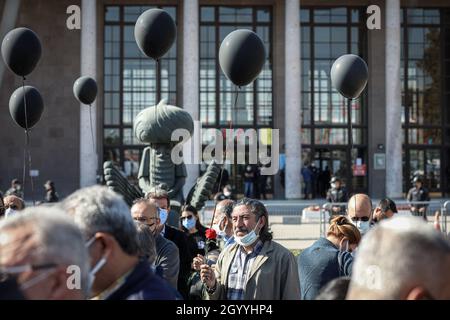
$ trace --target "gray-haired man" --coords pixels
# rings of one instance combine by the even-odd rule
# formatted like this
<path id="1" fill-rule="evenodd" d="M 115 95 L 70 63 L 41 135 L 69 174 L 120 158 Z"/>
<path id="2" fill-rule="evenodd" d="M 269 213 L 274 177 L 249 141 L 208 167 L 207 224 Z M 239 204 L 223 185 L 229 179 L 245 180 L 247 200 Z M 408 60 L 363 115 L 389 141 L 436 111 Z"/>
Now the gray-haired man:
<path id="1" fill-rule="evenodd" d="M 439 233 L 420 219 L 409 217 L 395 217 L 382 221 L 366 234 L 360 246 L 355 260 L 347 299 L 415 300 L 424 299 L 450 299 L 450 276 L 448 272 L 450 268 L 450 244 Z"/>
<path id="2" fill-rule="evenodd" d="M 206 298 L 216 300 L 295 300 L 300 299 L 300 294 L 298 270 L 296 261 L 292 253 L 287 249 L 272 240 L 272 236 L 269 230 L 268 212 L 263 204 L 256 200 L 245 198 L 234 205 L 232 216 L 234 235 L 236 243 L 226 248 L 220 255 L 214 270 L 207 264 L 201 265 L 201 279 L 207 286 L 207 294 Z"/>
<path id="3" fill-rule="evenodd" d="M 121 197 L 105 187 L 94 186 L 79 190 L 71 195 L 63 202 L 63 206 L 74 219 L 84 234 L 87 241 L 86 245 L 89 249 L 92 264 L 91 277 L 95 277 L 92 288 L 93 299 L 121 300 L 125 299 L 142 300 L 160 299 L 165 300 L 176 299 L 178 295 L 175 289 L 170 286 L 166 281 L 155 274 L 151 269 L 149 262 L 145 259 L 139 259 L 139 249 L 137 237 L 137 231 L 128 206 Z"/>
<path id="4" fill-rule="evenodd" d="M 155 264 L 156 268 L 162 271 L 162 277 L 168 281 L 174 288 L 177 288 L 177 284 L 179 271 L 179 254 L 178 247 L 171 241 L 163 237 L 160 233 L 160 219 L 158 213 L 159 209 L 156 204 L 147 199 L 141 199 L 136 201 L 131 208 L 131 212 L 133 219 L 142 223 L 148 226 L 152 232 L 155 240 L 155 246 L 156 252 L 154 264 Z"/>
<path id="5" fill-rule="evenodd" d="M 20 214 L 4 220 L 0 222 L 0 266 L 3 276 L 16 277 L 20 289 L 26 299 L 53 300 L 84 299 L 88 292 L 88 286 L 89 260 L 83 237 L 79 229 L 63 211 L 53 208 L 34 207 L 25 210 Z"/>

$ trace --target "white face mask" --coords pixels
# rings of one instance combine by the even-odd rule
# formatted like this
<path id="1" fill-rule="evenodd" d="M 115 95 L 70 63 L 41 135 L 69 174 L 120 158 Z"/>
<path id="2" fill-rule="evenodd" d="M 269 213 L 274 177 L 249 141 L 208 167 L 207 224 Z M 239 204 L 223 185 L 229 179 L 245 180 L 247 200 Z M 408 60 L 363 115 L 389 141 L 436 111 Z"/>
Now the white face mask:
<path id="1" fill-rule="evenodd" d="M 54 272 L 56 268 L 55 267 L 51 267 L 34 277 L 22 283 L 19 287 L 22 292 L 32 287 L 42 281 L 48 278 Z M 33 266 L 32 266 L 28 264 L 26 265 L 25 265 L 10 267 L 5 268 L 7 273 L 14 274 L 20 274 L 24 272 L 28 272 L 33 270 Z"/>
<path id="2" fill-rule="evenodd" d="M 244 236 L 240 237 L 236 235 L 234 236 L 236 243 L 244 247 L 246 247 L 250 246 L 256 242 L 259 237 L 259 230 L 257 235 L 255 231 L 257 229 L 259 220 L 258 221 L 254 229 L 250 232 Z"/>
<path id="3" fill-rule="evenodd" d="M 5 211 L 5 215 L 6 219 L 8 217 L 14 216 L 13 215 L 17 214 L 17 211 L 13 209 L 9 208 L 8 207 Z"/>
<path id="4" fill-rule="evenodd" d="M 20 285 L 20 288 L 23 292 L 24 291 L 28 289 L 42 281 L 48 278 L 55 270 L 56 269 L 52 269 L 43 272 L 35 277 L 29 280 L 28 280 Z"/>
<path id="5" fill-rule="evenodd" d="M 88 275 L 87 292 L 91 293 L 91 291 L 95 278 L 96 273 L 106 264 L 107 260 L 108 259 L 104 256 L 103 256 L 90 271 Z M 87 249 L 88 248 L 94 243 L 96 239 L 94 235 L 85 245 Z"/>
<path id="6" fill-rule="evenodd" d="M 224 238 L 226 237 L 226 233 L 225 230 L 220 229 L 220 226 L 224 219 L 223 217 L 218 224 L 214 224 L 211 228 L 215 230 L 218 237 L 218 238 L 222 239 L 220 238 Z"/>
<path id="7" fill-rule="evenodd" d="M 370 221 L 355 221 L 357 222 L 353 224 L 358 228 L 359 232 L 360 230 L 361 235 L 364 235 L 368 230 L 369 232 L 370 226 Z"/>

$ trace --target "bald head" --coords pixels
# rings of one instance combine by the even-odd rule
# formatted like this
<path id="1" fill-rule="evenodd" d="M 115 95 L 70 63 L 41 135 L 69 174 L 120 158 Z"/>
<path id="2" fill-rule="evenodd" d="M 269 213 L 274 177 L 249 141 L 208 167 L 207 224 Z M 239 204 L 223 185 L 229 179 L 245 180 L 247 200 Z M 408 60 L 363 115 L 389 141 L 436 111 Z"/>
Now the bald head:
<path id="1" fill-rule="evenodd" d="M 355 217 L 357 218 L 361 218 L 366 217 L 370 218 L 371 216 L 372 207 L 371 200 L 366 194 L 357 194 L 353 196 L 352 196 L 348 202 L 347 208 L 348 208 L 347 214 L 349 218 L 353 221 Z"/>
<path id="2" fill-rule="evenodd" d="M 218 225 L 219 229 L 225 231 L 225 232 L 228 237 L 232 236 L 233 231 L 232 230 L 232 225 L 231 214 L 233 210 L 234 201 L 230 199 L 226 199 L 221 201 L 217 204 L 216 211 L 213 221 L 213 225 Z"/>
<path id="3" fill-rule="evenodd" d="M 230 199 L 226 199 L 221 201 L 217 204 L 216 213 L 217 214 L 224 215 L 224 214 L 228 216 L 229 217 L 231 217 L 232 208 L 234 204 L 234 201 Z"/>
<path id="4" fill-rule="evenodd" d="M 391 219 L 383 220 L 364 237 L 359 247 L 356 259 L 352 269 L 352 276 L 347 299 L 450 299 L 450 275 L 448 271 L 450 267 L 450 243 L 429 225 L 420 219 L 412 217 L 395 217 Z"/>
<path id="5" fill-rule="evenodd" d="M 20 198 L 14 195 L 10 195 L 8 196 L 7 196 L 3 199 L 4 205 L 6 208 L 10 208 L 17 211 L 22 210 L 25 208 L 25 204 L 23 200 Z"/>

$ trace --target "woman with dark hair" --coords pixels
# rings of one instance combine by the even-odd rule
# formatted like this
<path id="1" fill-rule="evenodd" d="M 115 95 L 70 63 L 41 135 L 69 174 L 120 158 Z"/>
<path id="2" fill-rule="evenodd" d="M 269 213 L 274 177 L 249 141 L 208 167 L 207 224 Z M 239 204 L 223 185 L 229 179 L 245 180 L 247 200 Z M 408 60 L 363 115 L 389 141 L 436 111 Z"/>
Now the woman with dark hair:
<path id="1" fill-rule="evenodd" d="M 5 212 L 5 208 L 3 199 L 3 195 L 0 191 L 0 218 L 2 218 L 3 217 Z"/>
<path id="2" fill-rule="evenodd" d="M 198 255 L 196 254 L 205 255 L 206 233 L 206 228 L 200 222 L 198 212 L 194 206 L 187 205 L 182 208 L 180 220 L 182 229 L 186 234 L 188 236 L 189 242 L 190 251 L 192 255 L 192 259 Z"/>

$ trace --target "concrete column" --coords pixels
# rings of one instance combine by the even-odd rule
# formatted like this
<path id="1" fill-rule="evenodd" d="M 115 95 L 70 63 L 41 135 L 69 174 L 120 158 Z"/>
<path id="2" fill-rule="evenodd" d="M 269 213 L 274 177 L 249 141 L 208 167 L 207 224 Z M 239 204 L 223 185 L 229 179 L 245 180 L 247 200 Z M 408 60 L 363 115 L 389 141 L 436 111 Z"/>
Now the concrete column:
<path id="1" fill-rule="evenodd" d="M 301 158 L 301 82 L 300 39 L 300 22 L 299 15 L 300 5 L 299 0 L 286 0 L 285 11 L 285 99 L 285 136 L 286 154 L 285 193 L 286 199 L 299 199 L 301 196 L 301 181 L 300 176 L 302 159 Z"/>
<path id="2" fill-rule="evenodd" d="M 385 28 L 386 38 L 385 54 L 386 58 L 386 172 L 388 173 L 386 177 L 386 196 L 393 198 L 402 198 L 402 145 L 401 108 L 400 63 L 400 32 L 401 28 L 400 21 L 400 0 L 391 0 L 386 2 L 386 24 Z"/>
<path id="3" fill-rule="evenodd" d="M 368 104 L 367 108 L 368 116 L 368 160 L 369 168 L 368 172 L 369 176 L 368 180 L 369 184 L 368 186 L 369 194 L 373 199 L 383 199 L 386 195 L 386 169 L 375 165 L 375 154 L 380 154 L 379 156 L 385 154 L 386 132 L 386 122 L 379 119 L 385 119 L 386 115 L 386 87 L 385 85 L 386 71 L 384 67 L 386 62 L 385 57 L 385 31 L 383 25 L 382 29 L 369 30 L 367 33 L 368 37 L 368 41 L 369 53 L 367 57 L 370 68 L 368 86 L 366 90 L 368 97 Z M 381 8 L 381 13 L 385 12 L 385 0 L 378 0 L 370 3 L 377 5 Z"/>
<path id="4" fill-rule="evenodd" d="M 185 0 L 183 10 L 183 101 L 183 107 L 192 117 L 194 121 L 199 121 L 199 11 L 198 0 Z M 195 126 L 196 131 L 188 144 L 184 145 L 184 153 L 188 176 L 184 188 L 184 194 L 186 195 L 194 184 L 199 175 L 199 165 L 197 162 L 198 158 L 193 156 L 201 150 L 201 137 L 198 131 L 198 126 Z"/>
<path id="5" fill-rule="evenodd" d="M 94 133 L 94 141 L 92 141 L 90 122 L 90 110 L 88 106 L 82 104 L 80 107 L 80 187 L 84 187 L 96 184 L 96 179 L 98 166 L 97 153 L 93 151 L 92 142 L 96 146 L 96 101 L 91 105 L 92 111 L 92 122 Z M 81 43 L 81 76 L 89 76 L 97 80 L 96 59 L 96 52 L 97 44 L 96 40 L 97 16 L 97 0 L 82 0 Z"/>

